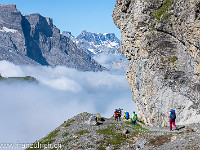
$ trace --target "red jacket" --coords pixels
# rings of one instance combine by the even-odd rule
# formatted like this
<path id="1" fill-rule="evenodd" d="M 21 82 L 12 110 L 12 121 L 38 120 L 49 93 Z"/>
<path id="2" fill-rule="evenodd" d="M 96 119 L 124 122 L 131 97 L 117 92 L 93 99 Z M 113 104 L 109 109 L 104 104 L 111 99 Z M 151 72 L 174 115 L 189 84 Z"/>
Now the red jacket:
<path id="1" fill-rule="evenodd" d="M 116 111 L 114 112 L 115 116 L 118 115 L 118 112 Z"/>

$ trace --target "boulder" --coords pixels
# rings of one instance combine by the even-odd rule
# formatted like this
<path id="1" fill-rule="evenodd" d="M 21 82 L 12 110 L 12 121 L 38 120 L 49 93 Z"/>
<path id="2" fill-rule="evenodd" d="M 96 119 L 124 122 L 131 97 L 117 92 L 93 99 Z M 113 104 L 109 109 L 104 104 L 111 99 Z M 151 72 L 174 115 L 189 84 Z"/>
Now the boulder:
<path id="1" fill-rule="evenodd" d="M 92 117 L 91 115 L 88 121 L 88 124 L 91 125 L 97 125 L 97 117 L 93 115 Z"/>

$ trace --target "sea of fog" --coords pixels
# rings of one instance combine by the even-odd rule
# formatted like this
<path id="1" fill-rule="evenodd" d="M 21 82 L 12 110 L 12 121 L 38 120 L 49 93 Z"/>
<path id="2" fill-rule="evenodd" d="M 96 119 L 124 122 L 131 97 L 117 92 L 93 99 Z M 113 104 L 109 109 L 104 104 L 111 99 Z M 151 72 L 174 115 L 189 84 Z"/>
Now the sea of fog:
<path id="1" fill-rule="evenodd" d="M 125 74 L 123 75 L 112 74 L 108 72 L 82 72 L 72 69 L 60 66 L 54 68 L 41 66 L 18 66 L 6 61 L 0 61 L 0 72 L 3 77 L 13 77 L 34 76 L 39 82 L 38 84 L 21 82 L 8 83 L 0 82 L 0 137 L 0 143 L 29 143 L 40 139 L 68 119 L 80 113 L 84 112 L 95 113 L 93 114 L 99 113 L 104 117 L 112 117 L 115 108 L 122 108 L 126 111 L 132 112 L 132 111 L 137 109 L 132 99 L 131 89 L 126 79 Z"/>

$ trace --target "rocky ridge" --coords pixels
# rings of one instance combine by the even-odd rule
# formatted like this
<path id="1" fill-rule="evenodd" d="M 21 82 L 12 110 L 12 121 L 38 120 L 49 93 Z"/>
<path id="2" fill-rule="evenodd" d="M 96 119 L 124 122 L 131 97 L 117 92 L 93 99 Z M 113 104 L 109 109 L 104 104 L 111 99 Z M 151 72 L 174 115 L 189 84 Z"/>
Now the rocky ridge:
<path id="1" fill-rule="evenodd" d="M 53 24 L 53 19 L 44 17 L 39 14 L 22 15 L 20 11 L 16 9 L 16 5 L 4 5 L 0 4 L 0 39 L 1 37 L 0 46 L 0 60 L 6 60 L 16 64 L 24 64 L 39 65 L 55 66 L 59 65 L 68 67 L 73 68 L 84 71 L 98 71 L 107 70 L 102 66 L 100 65 L 93 59 L 84 51 L 76 45 L 73 41 L 66 37 L 61 34 L 59 29 Z"/>
<path id="2" fill-rule="evenodd" d="M 112 54 L 121 54 L 119 51 L 120 44 L 120 40 L 116 37 L 114 33 L 103 33 L 105 34 L 98 33 L 86 32 L 88 31 L 84 30 L 76 37 L 75 37 L 70 33 L 72 32 L 64 31 L 63 30 L 62 35 L 64 35 L 67 37 L 68 37 L 74 41 L 80 48 L 84 49 L 87 53 L 91 55 L 91 56 L 101 54 L 99 53 Z"/>
<path id="3" fill-rule="evenodd" d="M 44 146 L 39 149 L 64 149 L 97 149 L 101 150 L 110 149 L 120 149 L 125 150 L 142 149 L 146 150 L 157 149 L 166 149 L 166 150 L 174 148 L 175 149 L 200 149 L 200 129 L 199 131 L 200 124 L 191 124 L 187 127 L 179 126 L 179 130 L 169 131 L 169 128 L 163 128 L 149 127 L 151 126 L 146 127 L 141 123 L 143 127 L 139 126 L 139 123 L 135 126 L 128 121 L 123 120 L 118 122 L 113 119 L 115 118 L 104 118 L 100 117 L 98 122 L 97 120 L 95 125 L 95 120 L 90 118 L 96 118 L 96 115 L 84 112 L 66 121 L 49 134 L 45 136 L 40 140 L 37 141 L 29 148 L 26 150 L 33 149 L 32 147 L 37 147 L 39 145 Z M 51 148 L 48 148 L 47 145 L 51 146 Z M 34 149 L 38 150 L 38 148 Z"/>
<path id="4" fill-rule="evenodd" d="M 168 125 L 168 115 L 170 108 L 175 108 L 178 117 L 176 122 L 180 124 L 200 122 L 200 53 L 199 49 L 200 27 L 200 0 L 116 0 L 116 4 L 113 13 L 113 19 L 115 24 L 121 31 L 121 44 L 120 51 L 125 54 L 130 63 L 126 73 L 127 75 L 127 79 L 131 87 L 133 95 L 133 99 L 138 107 L 139 113 L 144 123 L 153 126 L 164 126 Z"/>

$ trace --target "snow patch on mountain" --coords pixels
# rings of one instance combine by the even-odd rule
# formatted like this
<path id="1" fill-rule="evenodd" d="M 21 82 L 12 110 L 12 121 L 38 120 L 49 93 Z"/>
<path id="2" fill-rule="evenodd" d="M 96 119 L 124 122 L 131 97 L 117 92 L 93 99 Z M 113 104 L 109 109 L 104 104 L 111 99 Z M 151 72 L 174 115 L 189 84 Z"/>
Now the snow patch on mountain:
<path id="1" fill-rule="evenodd" d="M 9 32 L 14 33 L 18 33 L 18 31 L 14 29 L 10 29 L 6 27 L 3 26 L 1 30 L 0 28 L 0 32 L 4 32 L 8 33 Z"/>

